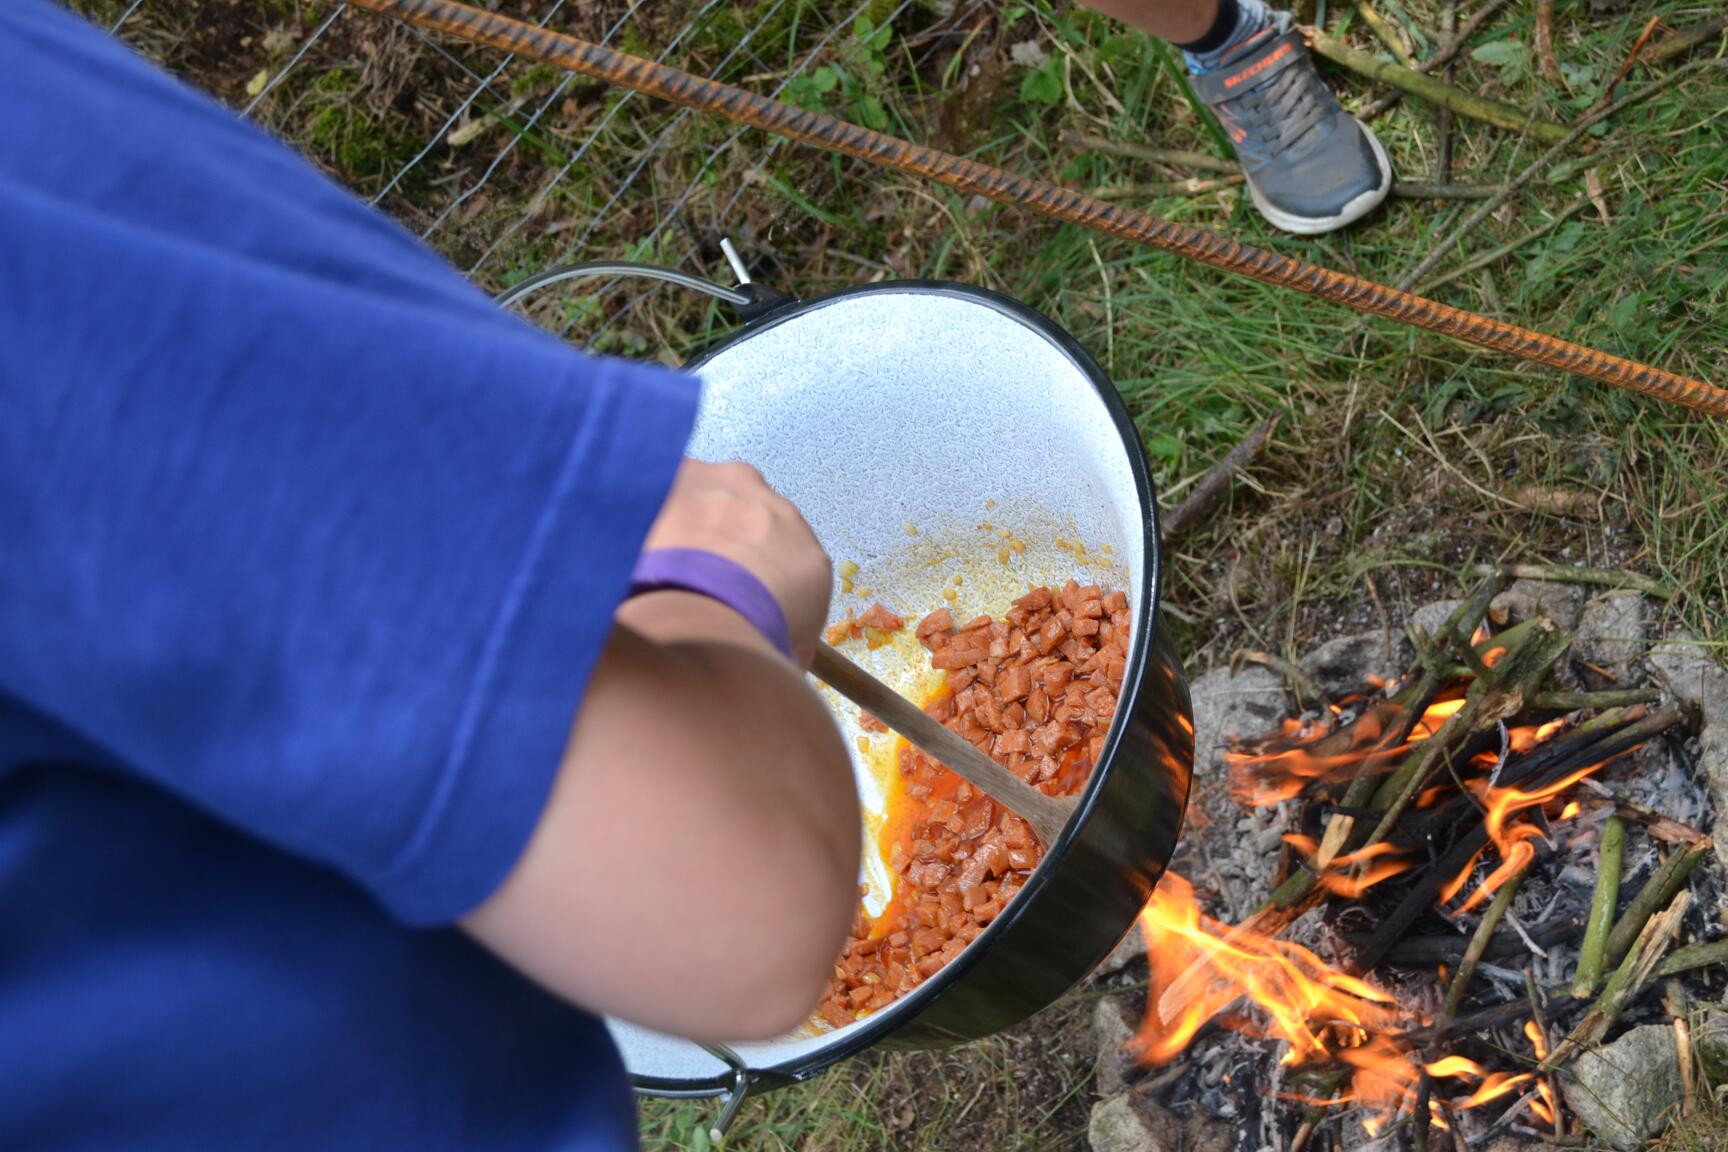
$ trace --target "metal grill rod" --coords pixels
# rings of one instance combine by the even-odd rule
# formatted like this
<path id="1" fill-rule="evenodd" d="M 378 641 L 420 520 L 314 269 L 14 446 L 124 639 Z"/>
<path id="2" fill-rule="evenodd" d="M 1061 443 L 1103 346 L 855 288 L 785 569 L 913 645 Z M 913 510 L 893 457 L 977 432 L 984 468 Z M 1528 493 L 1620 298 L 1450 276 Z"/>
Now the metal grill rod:
<path id="1" fill-rule="evenodd" d="M 1718 416 L 1728 416 L 1728 390 L 1634 361 L 1223 237 L 842 121 L 451 0 L 350 0 L 350 4 L 474 43 L 490 46 L 795 140 L 940 182 L 962 192 L 1032 209 L 1045 215 L 1342 305 Z"/>

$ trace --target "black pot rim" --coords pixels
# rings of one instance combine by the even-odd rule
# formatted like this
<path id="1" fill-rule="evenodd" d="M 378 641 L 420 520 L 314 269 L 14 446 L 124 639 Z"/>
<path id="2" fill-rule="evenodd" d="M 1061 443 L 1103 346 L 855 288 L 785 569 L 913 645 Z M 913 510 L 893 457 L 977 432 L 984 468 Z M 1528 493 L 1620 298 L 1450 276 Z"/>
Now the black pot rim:
<path id="1" fill-rule="evenodd" d="M 694 371 L 724 349 L 794 318 L 853 297 L 894 293 L 957 297 L 986 306 L 1038 333 L 1061 350 L 1090 383 L 1109 414 L 1127 458 L 1142 515 L 1144 561 L 1139 579 L 1144 626 L 1131 631 L 1128 672 L 1118 697 L 1117 717 L 1132 714 L 1151 658 L 1159 621 L 1157 608 L 1164 578 L 1158 505 L 1143 447 L 1124 400 L 1099 364 L 1072 335 L 1038 311 L 1011 297 L 965 283 L 935 280 L 900 280 L 851 287 L 776 308 L 723 339 L 685 366 Z M 1046 854 L 1016 899 L 972 942 L 934 976 L 891 1007 L 863 1021 L 844 1041 L 779 1064 L 747 1069 L 752 1086 L 759 1088 L 795 1083 L 874 1046 L 917 1017 L 969 971 L 994 940 L 1007 931 L 1033 902 L 1066 855 L 1079 829 L 1091 815 L 1114 764 L 1126 725 L 1115 723 L 1068 827 Z M 680 1098 L 708 1097 L 732 1091 L 735 1079 L 729 1072 L 704 1081 L 632 1075 L 635 1090 L 646 1095 Z"/>

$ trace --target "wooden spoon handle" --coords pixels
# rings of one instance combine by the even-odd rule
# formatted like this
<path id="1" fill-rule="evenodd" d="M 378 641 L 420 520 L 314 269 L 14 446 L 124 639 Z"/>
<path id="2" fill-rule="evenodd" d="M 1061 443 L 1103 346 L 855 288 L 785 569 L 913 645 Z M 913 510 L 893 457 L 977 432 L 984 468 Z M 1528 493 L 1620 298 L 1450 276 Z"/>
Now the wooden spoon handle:
<path id="1" fill-rule="evenodd" d="M 1074 797 L 1050 797 L 1029 786 L 956 733 L 934 719 L 825 642 L 819 642 L 812 670 L 815 676 L 976 787 L 1027 820 L 1046 849 L 1056 842 L 1078 802 Z"/>

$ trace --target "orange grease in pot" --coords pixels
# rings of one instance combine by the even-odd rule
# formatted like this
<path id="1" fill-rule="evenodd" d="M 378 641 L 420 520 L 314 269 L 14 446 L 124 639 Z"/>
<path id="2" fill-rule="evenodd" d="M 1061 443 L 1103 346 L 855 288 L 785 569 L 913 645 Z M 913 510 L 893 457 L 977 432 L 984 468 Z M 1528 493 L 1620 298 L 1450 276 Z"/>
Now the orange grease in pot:
<path id="1" fill-rule="evenodd" d="M 984 615 L 958 627 L 944 608 L 920 622 L 917 636 L 931 652 L 932 665 L 949 673 L 947 683 L 924 708 L 1033 786 L 1051 795 L 1073 794 L 1083 788 L 1105 741 L 1126 667 L 1129 614 L 1125 595 L 1070 581 L 1063 589 L 1033 588 L 999 621 Z M 903 741 L 879 845 L 894 877 L 893 896 L 876 918 L 861 910 L 819 1007 L 819 1018 L 836 1028 L 881 1008 L 930 978 L 967 946 L 1015 898 L 1044 852 L 1027 823 Z"/>

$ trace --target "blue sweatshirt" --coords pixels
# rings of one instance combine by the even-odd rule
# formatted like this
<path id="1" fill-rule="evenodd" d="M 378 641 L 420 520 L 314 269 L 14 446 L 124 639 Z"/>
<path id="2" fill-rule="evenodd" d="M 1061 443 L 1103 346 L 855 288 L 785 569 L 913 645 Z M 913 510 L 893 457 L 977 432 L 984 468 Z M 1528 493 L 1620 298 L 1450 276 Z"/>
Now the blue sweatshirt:
<path id="1" fill-rule="evenodd" d="M 499 310 L 430 252 L 277 143 L 45 0 L 0 1 L 0 504 L 0 1149 L 615 1149 L 635 1146 L 634 1113 L 618 1058 L 600 1021 L 538 990 L 451 927 L 507 876 L 539 817 L 577 706 L 648 526 L 666 494 L 695 415 L 696 381 L 657 369 L 589 359 Z"/>

